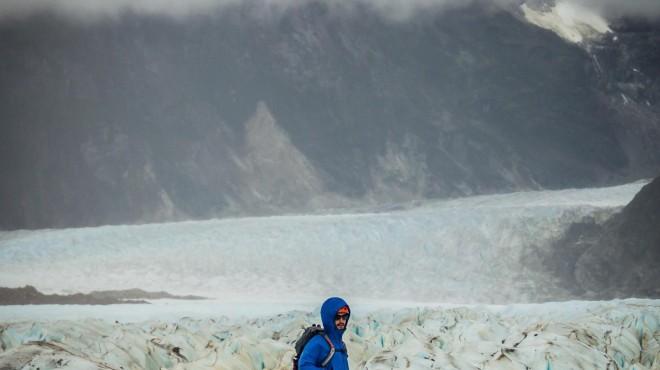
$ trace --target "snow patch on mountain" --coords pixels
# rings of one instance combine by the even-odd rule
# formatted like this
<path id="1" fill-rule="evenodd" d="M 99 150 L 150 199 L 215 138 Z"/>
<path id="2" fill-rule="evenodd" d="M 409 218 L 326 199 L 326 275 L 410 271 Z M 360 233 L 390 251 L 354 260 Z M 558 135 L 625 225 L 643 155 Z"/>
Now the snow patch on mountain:
<path id="1" fill-rule="evenodd" d="M 563 1 L 557 1 L 554 6 L 546 10 L 534 10 L 525 3 L 521 5 L 521 9 L 525 17 L 529 22 L 547 30 L 551 30 L 564 39 L 573 43 L 582 43 L 590 39 L 597 38 L 604 34 L 612 32 L 606 20 L 601 16 L 586 8 L 574 3 Z"/>

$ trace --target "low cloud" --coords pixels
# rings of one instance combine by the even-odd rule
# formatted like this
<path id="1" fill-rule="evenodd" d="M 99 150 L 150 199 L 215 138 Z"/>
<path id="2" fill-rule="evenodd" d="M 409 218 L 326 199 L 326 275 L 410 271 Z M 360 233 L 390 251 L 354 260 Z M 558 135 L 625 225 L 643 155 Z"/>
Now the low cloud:
<path id="1" fill-rule="evenodd" d="M 53 0 L 0 0 L 0 19 L 18 19 L 27 17 L 34 14 L 47 12 L 75 20 L 92 21 L 99 19 L 118 16 L 126 12 L 149 15 L 156 15 L 177 18 L 207 14 L 229 7 L 250 3 L 254 15 L 258 17 L 282 14 L 286 10 L 314 2 L 323 2 L 332 10 L 340 14 L 350 14 L 351 10 L 359 6 L 370 8 L 387 18 L 394 20 L 406 20 L 420 13 L 438 12 L 448 8 L 463 6 L 479 1 L 485 3 L 509 2 L 513 0 L 184 0 Z"/>
<path id="2" fill-rule="evenodd" d="M 48 12 L 74 19 L 91 21 L 101 18 L 114 17 L 125 12 L 150 15 L 158 15 L 179 18 L 204 14 L 250 1 L 254 4 L 259 4 L 265 11 L 259 14 L 276 14 L 286 9 L 315 1 L 323 1 L 334 9 L 348 10 L 357 5 L 363 5 L 373 9 L 388 18 L 396 20 L 406 20 L 420 13 L 434 12 L 475 3 L 502 6 L 517 6 L 525 2 L 537 4 L 545 2 L 564 1 L 577 4 L 589 9 L 609 19 L 625 16 L 652 18 L 660 18 L 660 0 L 487 0 L 184 0 L 15 0 L 1 0 L 0 5 L 0 19 L 23 18 L 39 12 Z"/>
<path id="3" fill-rule="evenodd" d="M 570 0 L 570 2 L 576 3 L 582 6 L 593 10 L 608 19 L 614 19 L 622 17 L 639 17 L 643 18 L 656 19 L 660 18 L 660 0 Z"/>
<path id="4" fill-rule="evenodd" d="M 95 20 L 100 18 L 113 17 L 126 12 L 132 12 L 140 14 L 169 16 L 174 17 L 182 17 L 201 14 L 226 6 L 234 5 L 239 3 L 243 0 L 187 0 L 183 1 L 171 0 L 54 0 L 3 0 L 0 4 L 0 19 L 23 18 L 37 13 L 48 12 L 78 20 Z"/>

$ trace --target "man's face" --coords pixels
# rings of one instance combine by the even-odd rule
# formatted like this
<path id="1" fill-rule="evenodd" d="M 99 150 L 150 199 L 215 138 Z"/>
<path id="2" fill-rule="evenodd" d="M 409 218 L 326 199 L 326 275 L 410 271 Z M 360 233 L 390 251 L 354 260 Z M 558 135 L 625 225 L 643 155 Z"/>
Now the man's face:
<path id="1" fill-rule="evenodd" d="M 346 326 L 348 319 L 348 314 L 337 314 L 335 317 L 335 325 L 338 330 L 343 330 L 347 327 Z"/>

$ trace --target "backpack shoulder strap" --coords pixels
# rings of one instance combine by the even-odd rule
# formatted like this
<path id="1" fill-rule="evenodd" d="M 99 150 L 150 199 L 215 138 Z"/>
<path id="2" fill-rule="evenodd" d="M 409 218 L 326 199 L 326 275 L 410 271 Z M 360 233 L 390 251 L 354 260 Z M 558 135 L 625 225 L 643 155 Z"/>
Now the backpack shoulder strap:
<path id="1" fill-rule="evenodd" d="M 335 347 L 332 342 L 329 338 L 326 333 L 322 333 L 322 335 L 325 340 L 329 346 L 330 350 L 328 354 L 324 360 L 321 364 L 322 367 L 326 367 L 331 360 L 335 353 Z"/>
<path id="2" fill-rule="evenodd" d="M 335 348 L 335 355 L 338 352 L 346 354 L 347 358 L 348 356 L 347 348 L 344 342 L 342 340 L 342 344 L 340 348 Z"/>

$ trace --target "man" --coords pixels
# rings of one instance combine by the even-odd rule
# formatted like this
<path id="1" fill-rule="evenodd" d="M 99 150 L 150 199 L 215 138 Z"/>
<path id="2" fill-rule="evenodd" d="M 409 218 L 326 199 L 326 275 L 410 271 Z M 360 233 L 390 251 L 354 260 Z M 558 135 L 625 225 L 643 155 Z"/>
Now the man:
<path id="1" fill-rule="evenodd" d="M 299 370 L 316 370 L 320 369 L 337 370 L 348 370 L 348 356 L 345 345 L 342 339 L 345 330 L 350 316 L 350 308 L 343 299 L 336 297 L 326 299 L 321 308 L 321 317 L 324 331 L 327 336 L 319 335 L 314 336 L 305 346 L 298 363 Z M 329 354 L 334 347 L 334 354 L 327 365 L 323 366 L 323 362 L 327 359 Z"/>

